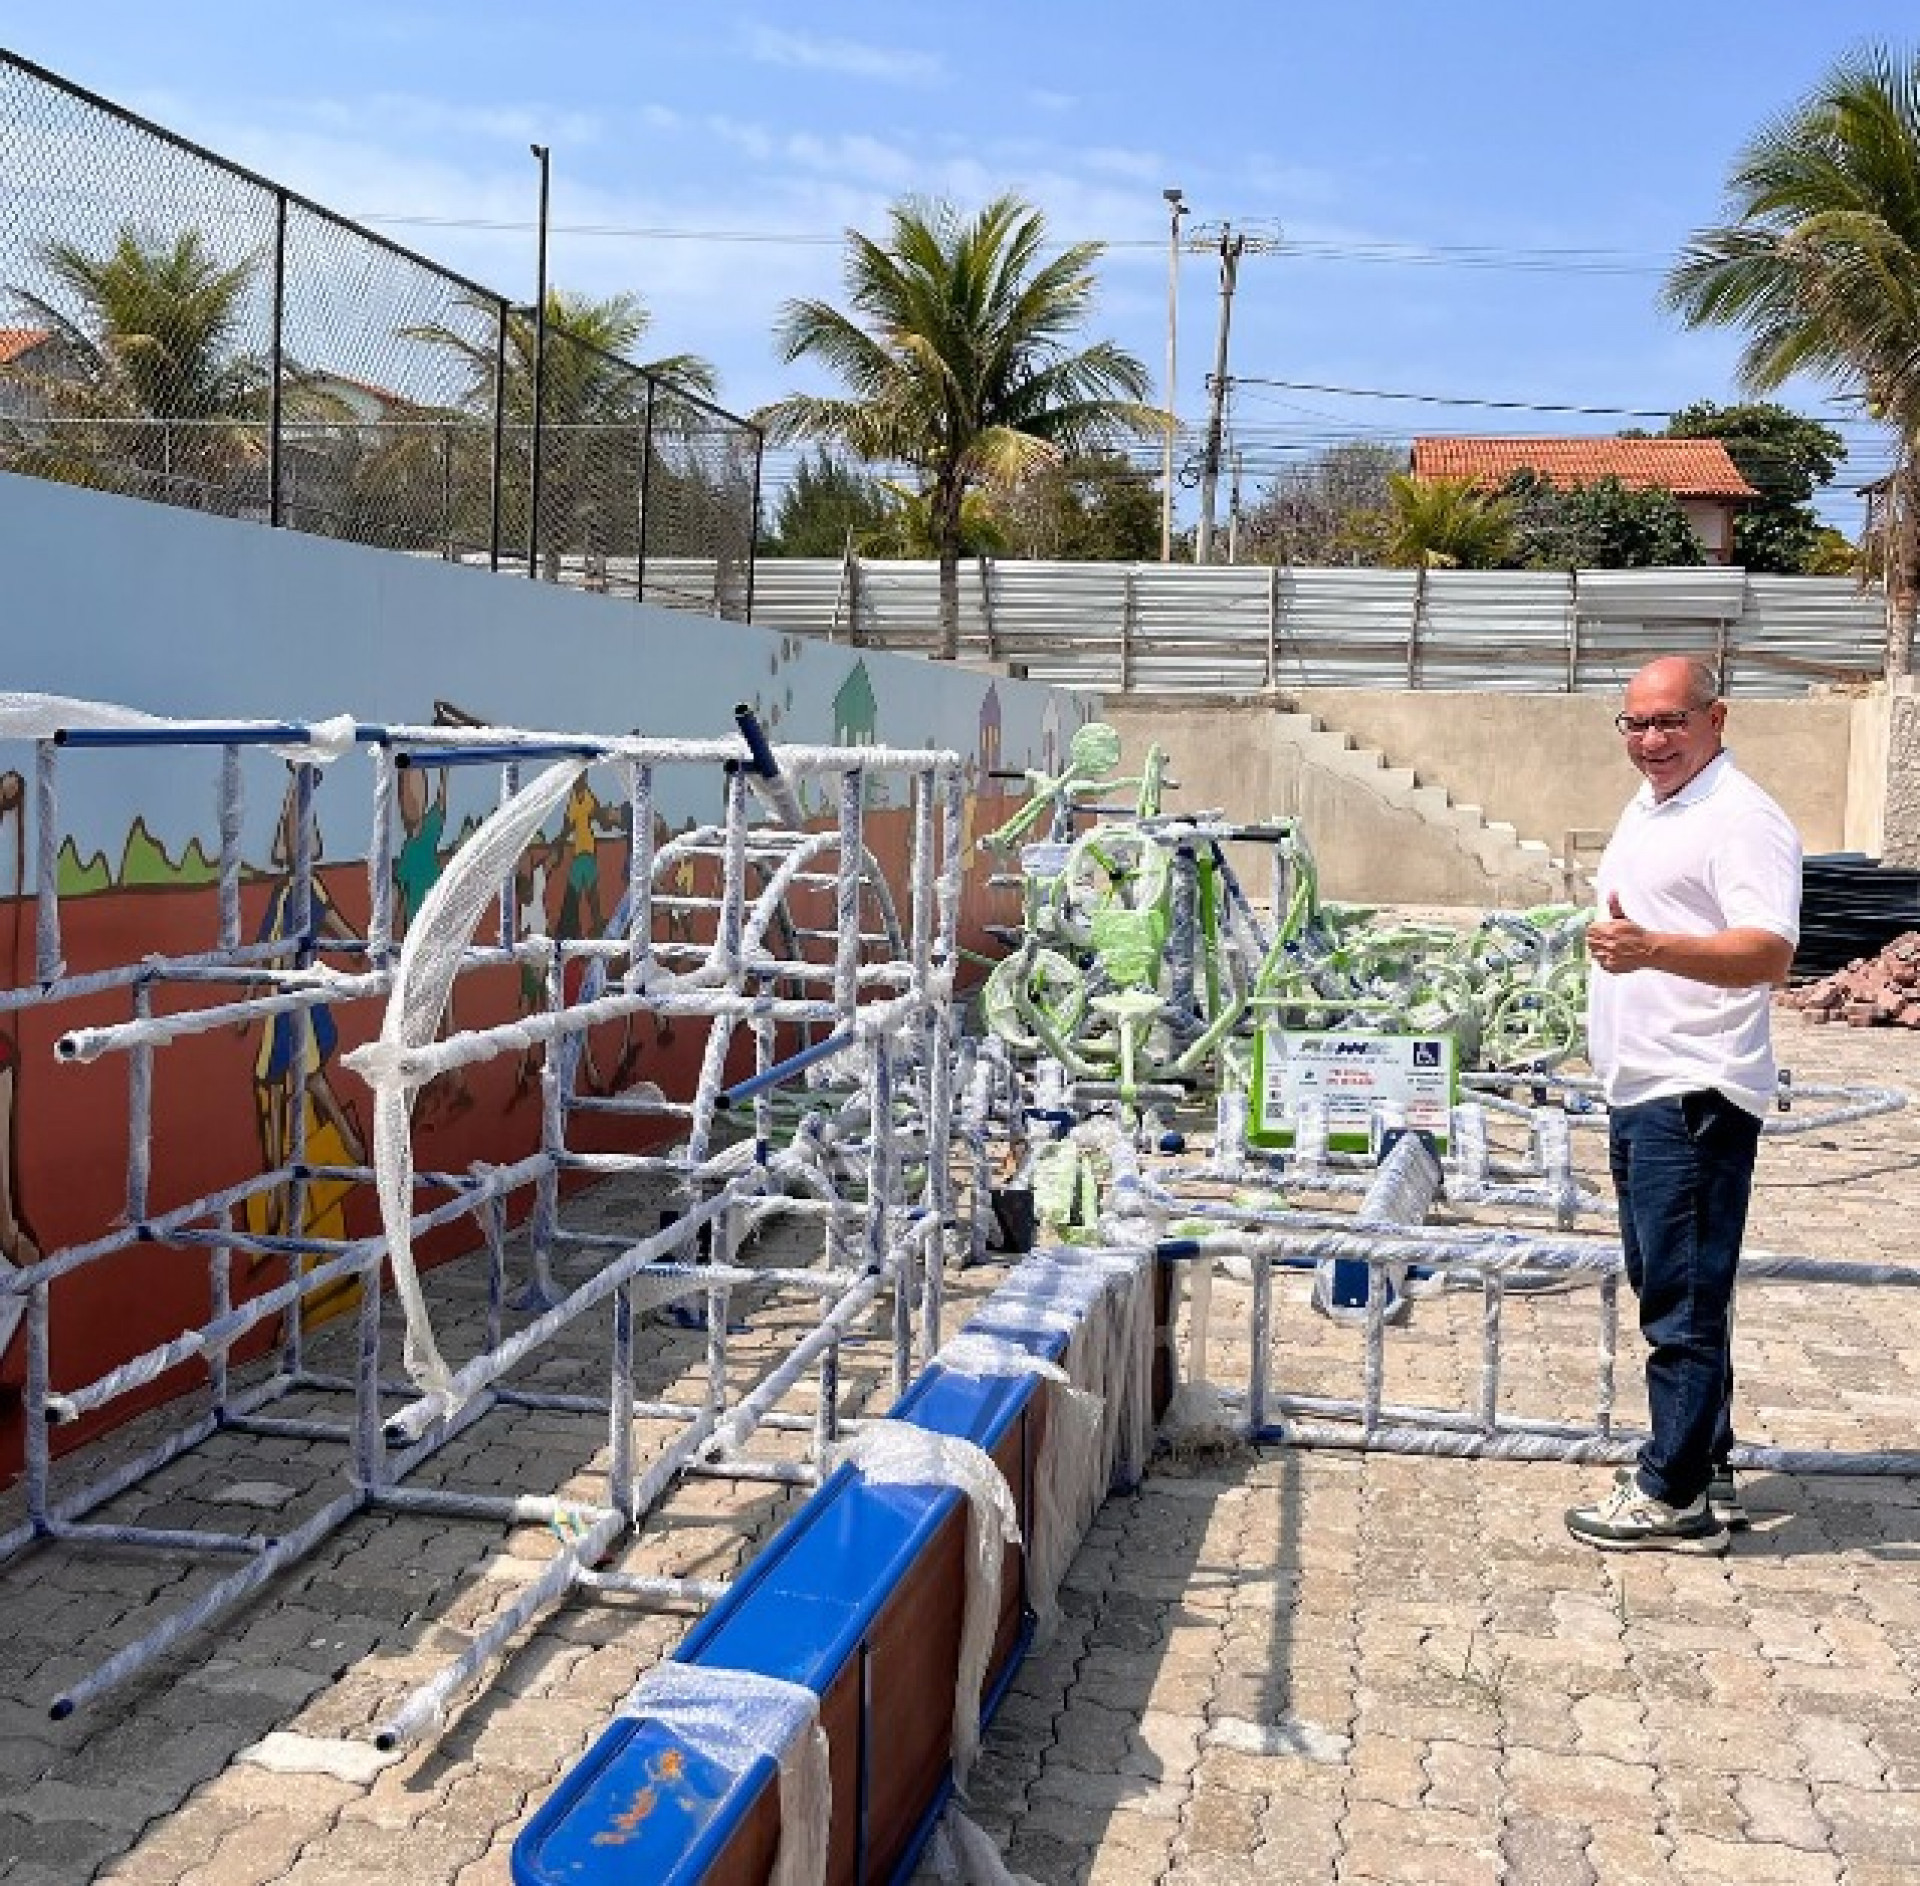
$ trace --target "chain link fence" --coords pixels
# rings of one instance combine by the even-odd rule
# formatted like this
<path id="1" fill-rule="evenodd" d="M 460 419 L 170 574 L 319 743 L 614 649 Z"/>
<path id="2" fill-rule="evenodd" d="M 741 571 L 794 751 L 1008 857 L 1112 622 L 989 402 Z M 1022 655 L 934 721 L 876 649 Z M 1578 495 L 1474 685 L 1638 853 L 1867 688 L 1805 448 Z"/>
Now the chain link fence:
<path id="1" fill-rule="evenodd" d="M 750 614 L 761 436 L 757 428 L 690 392 L 549 326 L 542 345 L 534 310 L 446 270 L 7 53 L 0 59 L 0 379 L 0 469 L 743 620 Z"/>

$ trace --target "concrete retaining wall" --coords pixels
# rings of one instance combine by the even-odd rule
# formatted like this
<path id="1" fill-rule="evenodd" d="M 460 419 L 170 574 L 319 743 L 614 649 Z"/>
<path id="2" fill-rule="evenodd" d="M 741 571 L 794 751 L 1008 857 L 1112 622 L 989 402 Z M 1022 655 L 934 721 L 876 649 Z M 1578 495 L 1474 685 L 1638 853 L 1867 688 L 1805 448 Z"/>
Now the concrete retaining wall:
<path id="1" fill-rule="evenodd" d="M 1284 700 L 1242 698 L 1213 704 L 1108 697 L 1108 716 L 1122 732 L 1130 765 L 1156 740 L 1169 750 L 1181 789 L 1170 809 L 1214 807 L 1247 820 L 1280 813 L 1303 818 L 1328 895 L 1353 900 L 1512 906 L 1564 895 L 1569 833 L 1605 834 L 1638 782 L 1611 721 L 1618 702 L 1605 696 L 1308 689 Z M 1879 848 L 1887 750 L 1885 698 L 1832 694 L 1792 700 L 1737 700 L 1729 709 L 1728 738 L 1742 766 L 1787 807 L 1810 852 Z M 1315 731 L 1306 715 L 1358 747 Z"/>

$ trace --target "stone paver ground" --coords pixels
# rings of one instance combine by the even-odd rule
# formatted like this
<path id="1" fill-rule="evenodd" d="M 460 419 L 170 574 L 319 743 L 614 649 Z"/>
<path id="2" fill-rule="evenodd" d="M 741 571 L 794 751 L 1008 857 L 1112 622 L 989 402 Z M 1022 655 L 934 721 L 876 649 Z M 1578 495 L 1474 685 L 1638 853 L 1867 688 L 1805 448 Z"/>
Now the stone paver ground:
<path id="1" fill-rule="evenodd" d="M 1756 1473 L 1747 1484 L 1756 1524 L 1724 1560 L 1598 1555 L 1568 1541 L 1560 1512 L 1604 1482 L 1605 1469 L 1265 1448 L 1165 1456 L 1135 1494 L 1108 1502 L 1070 1573 L 1060 1633 L 1020 1671 L 974 1771 L 969 1810 L 1043 1886 L 1077 1883 L 1605 1886 L 1660 1882 L 1885 1886 L 1920 1876 L 1920 1481 Z M 432 1744 L 378 1767 L 367 1737 L 410 1685 L 432 1674 L 555 1549 L 548 1529 L 364 1514 L 216 1628 L 187 1636 L 149 1673 L 65 1721 L 48 1719 L 46 1700 L 227 1569 L 152 1556 L 40 1547 L 0 1568 L 0 1877 L 9 1886 L 387 1886 L 500 1886 L 514 1835 L 641 1673 L 688 1623 L 623 1600 L 572 1601 L 538 1620 Z M 1735 1350 L 1742 1435 L 1795 1446 L 1907 1447 L 1920 1395 L 1920 1344 L 1906 1291 L 1756 1284 L 1743 1293 Z M 1920 1265 L 1920 1113 L 1766 1146 L 1750 1245 Z M 114 1512 L 184 1526 L 288 1525 L 345 1485 L 334 1443 L 219 1436 L 121 1498 Z M 571 1414 L 493 1414 L 430 1462 L 421 1483 L 591 1494 L 597 1423 Z M 1595 1401 L 1595 1293 L 1584 1289 L 1507 1306 L 1505 1405 L 1528 1414 L 1580 1415 Z M 620 1563 L 711 1577 L 738 1565 L 793 1497 L 767 1485 L 697 1480 L 681 1489 Z M 1478 1297 L 1425 1300 L 1388 1342 L 1389 1400 L 1470 1402 L 1478 1375 Z M 1877 1081 L 1920 1091 L 1920 1036 L 1823 1028 L 1782 1015 L 1782 1053 L 1801 1081 Z M 1290 1284 L 1275 1320 L 1276 1373 L 1288 1389 L 1357 1394 L 1358 1336 L 1311 1316 Z M 435 1272 L 436 1313 L 466 1354 L 483 1307 L 469 1266 Z M 700 1338 L 649 1327 L 654 1378 L 698 1391 Z M 849 1404 L 883 1404 L 888 1346 L 878 1329 L 844 1364 Z M 1226 1287 L 1216 1292 L 1213 1373 L 1230 1382 L 1245 1365 L 1244 1324 Z M 756 1312 L 742 1351 L 778 1352 L 805 1320 L 797 1307 Z M 586 1387 L 595 1366 L 585 1343 L 540 1368 L 543 1387 Z M 1621 1338 L 1620 1419 L 1639 1419 L 1637 1337 Z M 992 1271 L 956 1278 L 959 1316 Z M 582 1207 L 618 1224 L 621 1202 L 609 1191 Z M 1579 1136 L 1582 1164 L 1598 1178 L 1599 1136 Z"/>

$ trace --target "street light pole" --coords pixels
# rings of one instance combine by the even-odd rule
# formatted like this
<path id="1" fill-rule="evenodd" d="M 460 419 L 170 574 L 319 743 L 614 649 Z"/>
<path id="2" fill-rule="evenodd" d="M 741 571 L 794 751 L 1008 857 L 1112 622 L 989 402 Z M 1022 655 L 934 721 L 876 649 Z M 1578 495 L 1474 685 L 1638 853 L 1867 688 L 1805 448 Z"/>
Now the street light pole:
<path id="1" fill-rule="evenodd" d="M 1166 382 L 1165 387 L 1166 423 L 1163 450 L 1163 480 L 1160 560 L 1164 564 L 1171 561 L 1173 504 L 1174 451 L 1177 422 L 1177 307 L 1181 220 L 1189 211 L 1181 189 L 1173 186 L 1162 191 L 1170 212 Z"/>
<path id="2" fill-rule="evenodd" d="M 543 463 L 543 433 L 545 388 L 550 165 L 550 147 L 534 143 L 529 147 L 540 168 L 540 176 L 529 480 L 529 505 L 527 547 L 528 577 L 537 580 L 539 574 L 540 514 Z"/>

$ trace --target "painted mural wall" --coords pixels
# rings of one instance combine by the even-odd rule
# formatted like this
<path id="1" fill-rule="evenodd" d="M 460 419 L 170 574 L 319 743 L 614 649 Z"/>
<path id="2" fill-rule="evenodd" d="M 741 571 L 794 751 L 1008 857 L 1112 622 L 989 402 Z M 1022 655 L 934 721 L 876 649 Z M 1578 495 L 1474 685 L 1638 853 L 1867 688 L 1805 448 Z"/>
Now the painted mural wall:
<path id="1" fill-rule="evenodd" d="M 179 718 L 495 724 L 531 729 L 711 738 L 730 733 L 735 702 L 751 703 L 774 741 L 954 748 L 967 761 L 967 841 L 1000 822 L 1019 800 L 996 769 L 1052 769 L 1094 700 L 1012 681 L 0 474 L 0 694 L 51 693 Z M 61 955 L 66 975 L 210 948 L 218 937 L 219 747 L 61 752 L 56 820 Z M 122 1056 L 79 1067 L 55 1061 L 59 1032 L 127 1019 L 126 991 L 0 1010 L 0 1263 L 15 1267 L 102 1234 L 126 1209 L 128 1070 Z M 191 1037 L 155 1054 L 151 1208 L 163 1210 L 282 1164 L 296 1127 L 287 1114 L 295 1030 L 259 1024 Z M 192 1321 L 205 1299 L 205 1261 L 150 1245 L 56 1282 L 54 1386 L 86 1380 Z M 565 938 L 603 929 L 622 890 L 624 808 L 617 775 L 596 768 L 520 862 L 521 924 Z M 524 1154 L 538 1139 L 531 1065 L 506 1059 L 462 1072 L 422 1094 L 416 1118 L 422 1161 L 448 1169 Z M 496 767 L 405 771 L 390 875 L 398 928 L 499 795 Z M 317 792 L 317 944 L 363 934 L 371 903 L 372 766 L 362 750 L 323 768 Z M 34 744 L 0 737 L 0 990 L 32 986 L 36 977 Z M 247 939 L 277 936 L 289 920 L 290 768 L 266 748 L 243 755 L 241 931 Z M 358 1164 L 366 1145 L 366 1094 L 338 1057 L 379 1028 L 376 1004 L 317 1014 L 302 1122 L 309 1160 Z M 700 1044 L 653 1026 L 594 1043 L 585 1076 L 605 1093 L 642 1079 L 681 1092 Z M 661 835 L 721 815 L 718 769 L 668 766 L 657 776 L 655 814 Z M 511 967 L 462 979 L 451 1026 L 483 1026 L 524 1011 L 540 998 Z M 309 1188 L 303 1228 L 315 1237 L 358 1236 L 376 1227 L 371 1198 L 348 1185 Z M 18 1466 L 19 1326 L 0 1297 L 0 1477 Z M 1018 912 L 970 858 L 962 931 L 973 941 Z M 880 789 L 868 809 L 869 843 L 901 875 L 907 814 Z M 281 1230 L 270 1192 L 248 1201 L 250 1230 Z M 190 1371 L 174 1371 L 155 1394 L 191 1387 Z"/>

